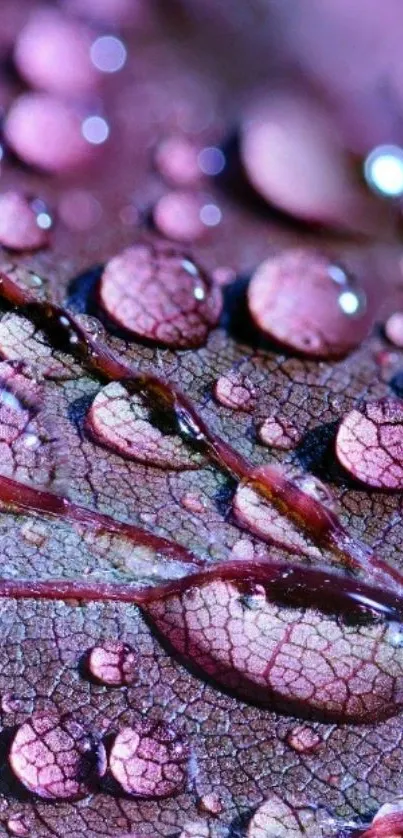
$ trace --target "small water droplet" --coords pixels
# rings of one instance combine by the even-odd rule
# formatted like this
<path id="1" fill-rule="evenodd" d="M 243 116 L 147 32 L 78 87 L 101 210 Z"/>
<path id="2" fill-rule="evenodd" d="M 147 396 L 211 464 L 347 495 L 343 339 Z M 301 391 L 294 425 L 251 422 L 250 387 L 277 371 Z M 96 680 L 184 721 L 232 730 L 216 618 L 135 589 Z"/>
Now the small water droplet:
<path id="1" fill-rule="evenodd" d="M 156 798 L 171 796 L 178 793 L 186 782 L 189 753 L 188 747 L 178 732 L 162 723 L 147 722 L 143 721 L 131 727 L 124 727 L 115 738 L 109 756 L 109 767 L 112 775 L 128 795 Z"/>
<path id="2" fill-rule="evenodd" d="M 18 836 L 20 838 L 24 838 L 30 835 L 31 829 L 30 822 L 28 816 L 23 813 L 15 813 L 8 818 L 7 823 L 7 828 L 9 833 L 14 836 Z"/>
<path id="3" fill-rule="evenodd" d="M 203 496 L 201 494 L 189 491 L 184 494 L 181 499 L 181 503 L 184 508 L 191 512 L 195 514 L 199 514 L 205 511 L 206 506 L 204 500 Z"/>
<path id="4" fill-rule="evenodd" d="M 286 738 L 287 744 L 295 751 L 302 754 L 308 754 L 316 752 L 319 748 L 322 741 L 320 735 L 312 728 L 306 725 L 297 725 L 289 732 Z"/>
<path id="5" fill-rule="evenodd" d="M 224 808 L 220 795 L 216 792 L 210 792 L 201 796 L 198 803 L 198 808 L 201 813 L 209 815 L 216 816 L 222 813 Z"/>
<path id="6" fill-rule="evenodd" d="M 261 442 L 265 445 L 284 450 L 293 449 L 297 445 L 301 438 L 301 433 L 293 423 L 285 417 L 273 416 L 265 419 L 260 425 L 258 429 L 258 435 Z"/>
<path id="7" fill-rule="evenodd" d="M 0 195 L 0 244 L 13 250 L 35 250 L 43 247 L 48 244 L 47 230 L 51 225 L 51 219 L 49 215 L 50 224 L 46 225 L 45 217 L 46 213 L 41 212 L 37 213 L 33 202 L 29 202 L 27 198 L 19 192 L 9 191 Z"/>
<path id="8" fill-rule="evenodd" d="M 255 404 L 256 396 L 256 392 L 254 387 L 248 376 L 238 370 L 234 369 L 219 377 L 214 386 L 214 396 L 219 403 L 224 406 L 233 409 L 247 412 L 252 410 Z"/>
<path id="9" fill-rule="evenodd" d="M 385 332 L 386 336 L 391 343 L 395 346 L 399 348 L 403 348 L 403 312 L 397 311 L 390 316 L 387 320 L 385 324 Z"/>
<path id="10" fill-rule="evenodd" d="M 89 674 L 100 683 L 110 686 L 123 686 L 131 684 L 135 681 L 138 667 L 138 657 L 135 651 L 127 644 L 120 641 L 106 640 L 92 648 L 88 654 L 87 663 Z"/>
<path id="11" fill-rule="evenodd" d="M 166 181 L 178 187 L 190 187 L 196 185 L 200 180 L 200 169 L 198 163 L 198 149 L 194 142 L 182 135 L 173 135 L 166 138 L 158 145 L 155 156 L 155 164 L 159 172 Z"/>

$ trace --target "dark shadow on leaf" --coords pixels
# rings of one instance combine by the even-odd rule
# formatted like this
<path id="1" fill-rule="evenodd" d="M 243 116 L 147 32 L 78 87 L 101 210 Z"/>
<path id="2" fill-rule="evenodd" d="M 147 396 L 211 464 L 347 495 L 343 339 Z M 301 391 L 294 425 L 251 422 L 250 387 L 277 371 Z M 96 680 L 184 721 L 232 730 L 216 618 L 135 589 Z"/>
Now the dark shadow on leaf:
<path id="1" fill-rule="evenodd" d="M 296 448 L 294 453 L 300 465 L 307 471 L 315 475 L 325 482 L 332 482 L 338 485 L 345 485 L 351 482 L 347 474 L 339 464 L 336 458 L 334 447 L 338 425 L 338 421 L 333 421 L 318 426 L 308 431 L 304 436 Z"/>

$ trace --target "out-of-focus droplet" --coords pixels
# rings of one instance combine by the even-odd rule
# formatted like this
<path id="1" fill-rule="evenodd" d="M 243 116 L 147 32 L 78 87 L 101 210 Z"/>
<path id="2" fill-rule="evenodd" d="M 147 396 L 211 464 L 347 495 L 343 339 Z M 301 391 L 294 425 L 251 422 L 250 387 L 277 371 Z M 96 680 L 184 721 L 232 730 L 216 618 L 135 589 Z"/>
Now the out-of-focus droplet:
<path id="1" fill-rule="evenodd" d="M 90 54 L 92 62 L 96 69 L 104 73 L 115 73 L 122 69 L 127 59 L 127 53 L 125 45 L 120 38 L 111 35 L 98 36 L 91 46 Z"/>
<path id="2" fill-rule="evenodd" d="M 374 401 L 370 401 L 346 414 L 340 424 L 336 439 L 336 453 L 339 461 L 352 476 L 366 485 L 377 488 L 399 491 L 403 488 L 403 402 L 397 399 L 387 398 Z"/>
<path id="3" fill-rule="evenodd" d="M 221 266 L 214 269 L 212 273 L 212 277 L 215 283 L 220 286 L 225 286 L 229 284 L 234 280 L 236 276 L 236 272 L 232 268 L 225 266 Z"/>
<path id="4" fill-rule="evenodd" d="M 122 328 L 136 336 L 167 346 L 186 348 L 202 345 L 206 340 L 210 330 L 217 324 L 222 308 L 222 292 L 211 281 L 205 272 L 185 254 L 165 242 L 151 244 L 139 244 L 124 250 L 107 263 L 101 278 L 99 288 L 99 302 L 110 318 Z"/>
<path id="5" fill-rule="evenodd" d="M 371 199 L 357 183 L 347 157 L 336 135 L 334 126 L 315 101 L 287 95 L 278 95 L 254 106 L 246 116 L 241 136 L 241 154 L 246 173 L 253 186 L 262 197 L 289 213 L 310 222 L 319 222 L 345 229 L 355 229 L 365 231 L 376 229 L 376 221 L 379 216 Z"/>
<path id="6" fill-rule="evenodd" d="M 200 240 L 206 232 L 206 226 L 201 217 L 201 212 L 206 203 L 203 197 L 196 193 L 181 191 L 172 191 L 162 196 L 157 202 L 153 211 L 153 218 L 155 225 L 161 234 L 172 240 L 189 243 Z"/>
<path id="7" fill-rule="evenodd" d="M 186 782 L 189 750 L 183 738 L 172 728 L 162 723 L 148 722 L 141 722 L 131 727 L 124 727 L 115 738 L 109 756 L 109 767 L 112 775 L 126 793 L 132 796 L 156 798 L 172 796 L 180 791 Z"/>
<path id="8" fill-rule="evenodd" d="M 248 412 L 254 408 L 256 397 L 256 392 L 248 376 L 244 375 L 241 371 L 234 369 L 223 375 L 218 378 L 214 386 L 214 395 L 216 399 L 221 405 L 232 409 Z"/>
<path id="9" fill-rule="evenodd" d="M 216 204 L 210 203 L 206 203 L 201 207 L 199 215 L 202 222 L 205 226 L 210 227 L 214 227 L 219 225 L 221 221 L 222 217 L 222 213 L 220 209 Z"/>
<path id="10" fill-rule="evenodd" d="M 98 222 L 102 215 L 102 208 L 99 202 L 91 193 L 86 190 L 76 188 L 64 191 L 59 200 L 58 211 L 60 218 L 69 229 L 78 232 L 88 230 L 94 227 Z"/>
<path id="11" fill-rule="evenodd" d="M 199 183 L 201 174 L 198 162 L 198 148 L 194 142 L 181 134 L 176 134 L 164 138 L 159 144 L 156 150 L 154 159 L 156 167 L 163 178 L 169 183 L 178 187 L 190 187 Z"/>
<path id="12" fill-rule="evenodd" d="M 22 77 L 32 86 L 48 92 L 77 98 L 91 91 L 97 83 L 97 76 L 90 60 L 91 37 L 86 27 L 76 21 L 68 18 L 60 11 L 54 8 L 44 7 L 33 11 L 17 38 L 14 53 L 14 61 Z"/>
<path id="13" fill-rule="evenodd" d="M 14 250 L 32 250 L 41 248 L 48 244 L 48 236 L 46 232 L 47 227 L 42 224 L 41 213 L 37 214 L 31 203 L 20 192 L 9 191 L 0 195 L 0 243 L 4 246 Z"/>
<path id="14" fill-rule="evenodd" d="M 403 348 L 403 312 L 398 311 L 392 314 L 387 320 L 385 324 L 385 334 L 389 341 L 399 348 Z"/>
<path id="15" fill-rule="evenodd" d="M 291 250 L 263 261 L 253 275 L 248 290 L 248 305 L 254 323 L 263 334 L 279 343 L 306 355 L 317 357 L 335 357 L 344 355 L 357 346 L 367 335 L 373 323 L 376 309 L 375 299 L 362 284 L 318 253 L 300 250 Z M 344 274 L 346 282 L 341 282 Z"/>
<path id="16" fill-rule="evenodd" d="M 107 121 L 102 117 L 98 115 L 89 115 L 83 120 L 81 128 L 84 139 L 92 145 L 101 145 L 108 139 L 110 130 Z"/>
<path id="17" fill-rule="evenodd" d="M 308 754 L 316 752 L 319 748 L 322 741 L 320 735 L 312 728 L 307 725 L 300 724 L 294 727 L 288 734 L 286 738 L 287 744 L 295 751 L 302 754 Z"/>
<path id="18" fill-rule="evenodd" d="M 393 145 L 381 145 L 372 150 L 365 160 L 364 167 L 364 175 L 367 183 L 370 188 L 377 193 L 387 198 L 397 198 L 403 195 L 403 148 Z"/>
<path id="19" fill-rule="evenodd" d="M 91 159 L 90 145 L 85 140 L 81 132 L 81 120 L 77 111 L 69 105 L 54 97 L 44 93 L 24 93 L 15 100 L 6 116 L 4 130 L 6 139 L 13 150 L 25 163 L 52 172 L 62 172 L 80 167 Z"/>
<path id="20" fill-rule="evenodd" d="M 138 658 L 136 652 L 127 644 L 120 641 L 106 640 L 92 648 L 88 654 L 87 659 L 87 665 L 90 675 L 100 683 L 110 686 L 124 686 L 133 683 L 136 677 L 136 673 L 138 668 Z"/>
<path id="21" fill-rule="evenodd" d="M 295 448 L 301 438 L 301 431 L 289 420 L 286 417 L 272 416 L 266 418 L 260 425 L 258 429 L 258 436 L 260 441 L 266 446 L 286 450 Z"/>

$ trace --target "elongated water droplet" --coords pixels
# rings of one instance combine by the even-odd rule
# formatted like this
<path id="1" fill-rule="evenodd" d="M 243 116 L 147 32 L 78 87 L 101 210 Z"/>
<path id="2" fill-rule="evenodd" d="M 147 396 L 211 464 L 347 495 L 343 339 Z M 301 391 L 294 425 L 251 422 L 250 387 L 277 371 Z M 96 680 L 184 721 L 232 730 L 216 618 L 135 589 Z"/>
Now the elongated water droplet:
<path id="1" fill-rule="evenodd" d="M 151 420 L 151 414 L 140 395 L 130 396 L 120 383 L 111 383 L 102 389 L 95 398 L 87 417 L 87 429 L 96 440 L 122 455 L 148 464 L 168 469 L 198 468 L 203 460 L 200 455 L 193 451 L 176 434 L 162 432 Z"/>

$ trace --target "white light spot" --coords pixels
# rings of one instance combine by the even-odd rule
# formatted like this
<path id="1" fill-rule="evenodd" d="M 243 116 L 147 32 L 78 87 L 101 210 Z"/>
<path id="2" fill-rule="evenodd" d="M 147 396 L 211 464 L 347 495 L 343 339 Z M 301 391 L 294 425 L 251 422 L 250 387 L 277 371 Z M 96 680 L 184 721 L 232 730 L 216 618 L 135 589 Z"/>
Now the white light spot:
<path id="1" fill-rule="evenodd" d="M 90 54 L 92 62 L 97 69 L 105 73 L 114 73 L 120 70 L 125 64 L 127 57 L 127 51 L 122 41 L 118 37 L 105 35 L 97 38 L 93 43 L 91 47 Z"/>
<path id="2" fill-rule="evenodd" d="M 37 224 L 40 228 L 45 230 L 50 228 L 52 225 L 52 219 L 50 215 L 46 212 L 40 212 L 37 216 L 36 220 Z"/>
<path id="3" fill-rule="evenodd" d="M 226 160 L 222 151 L 217 147 L 212 146 L 210 147 L 206 147 L 199 152 L 198 159 L 198 165 L 203 173 L 210 176 L 215 176 L 221 173 L 225 166 Z"/>
<path id="4" fill-rule="evenodd" d="M 202 301 L 205 297 L 205 293 L 204 289 L 200 286 L 196 286 L 194 290 L 194 296 L 197 300 Z"/>
<path id="5" fill-rule="evenodd" d="M 30 433 L 31 434 L 26 434 L 24 438 L 24 444 L 25 446 L 30 448 L 34 448 L 38 446 L 40 441 L 38 437 L 34 434 Z"/>
<path id="6" fill-rule="evenodd" d="M 367 157 L 364 164 L 364 174 L 369 186 L 378 192 L 388 197 L 396 197 L 403 194 L 403 149 L 398 146 L 377 146 Z"/>
<path id="7" fill-rule="evenodd" d="M 198 270 L 195 264 L 189 260 L 185 258 L 182 262 L 182 265 L 183 269 L 193 276 L 197 276 L 198 274 Z"/>
<path id="8" fill-rule="evenodd" d="M 91 144 L 98 145 L 106 141 L 109 135 L 109 126 L 105 119 L 99 116 L 90 116 L 85 119 L 82 124 L 82 133 L 85 139 Z"/>
<path id="9" fill-rule="evenodd" d="M 213 204 L 205 204 L 200 211 L 200 219 L 205 226 L 213 227 L 218 225 L 222 219 L 222 215 L 221 211 L 217 205 Z"/>
<path id="10" fill-rule="evenodd" d="M 328 274 L 332 280 L 338 284 L 343 285 L 347 282 L 347 277 L 345 271 L 339 266 L 334 264 L 328 267 Z"/>
<path id="11" fill-rule="evenodd" d="M 344 313 L 351 315 L 357 313 L 360 307 L 360 300 L 358 296 L 352 291 L 345 291 L 340 294 L 338 300 L 340 306 Z"/>
<path id="12" fill-rule="evenodd" d="M 9 391 L 5 390 L 0 390 L 0 400 L 3 405 L 13 410 L 17 411 L 21 411 L 22 407 L 20 403 L 14 394 Z"/>

